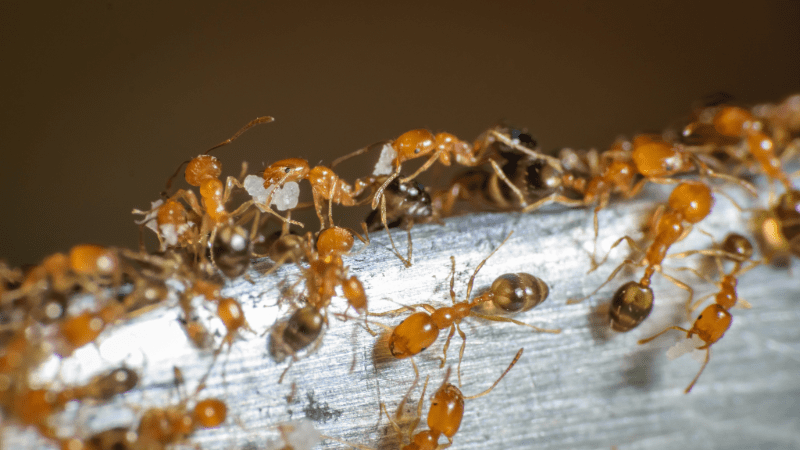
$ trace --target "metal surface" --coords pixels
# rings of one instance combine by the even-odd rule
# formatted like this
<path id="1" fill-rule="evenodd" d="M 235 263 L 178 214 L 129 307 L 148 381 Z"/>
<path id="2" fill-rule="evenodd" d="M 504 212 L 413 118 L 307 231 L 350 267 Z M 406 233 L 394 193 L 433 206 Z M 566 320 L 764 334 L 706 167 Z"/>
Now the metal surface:
<path id="1" fill-rule="evenodd" d="M 656 274 L 656 305 L 649 319 L 628 334 L 610 332 L 603 311 L 615 289 L 630 277 L 622 275 L 582 304 L 566 305 L 566 301 L 592 292 L 630 252 L 622 245 L 598 271 L 587 274 L 592 248 L 592 212 L 584 209 L 555 209 L 531 214 L 478 214 L 448 220 L 445 224 L 413 227 L 414 265 L 406 269 L 389 250 L 385 233 L 375 233 L 369 246 L 357 248 L 345 261 L 366 287 L 372 312 L 380 312 L 415 303 L 449 304 L 450 255 L 456 256 L 456 296 L 462 301 L 471 271 L 513 230 L 513 236 L 485 265 L 474 281 L 477 293 L 487 288 L 496 277 L 506 272 L 530 272 L 548 283 L 551 295 L 543 304 L 514 318 L 540 327 L 563 329 L 561 334 L 538 333 L 517 325 L 466 318 L 462 325 L 468 339 L 461 369 L 465 396 L 483 391 L 498 377 L 520 347 L 525 349 L 521 360 L 489 396 L 466 401 L 466 412 L 452 449 L 467 449 L 712 448 L 800 448 L 800 282 L 788 272 L 761 266 L 743 275 L 739 283 L 739 295 L 753 304 L 753 309 L 735 309 L 733 326 L 713 348 L 711 362 L 690 395 L 682 392 L 701 366 L 688 355 L 670 362 L 664 353 L 683 335 L 675 331 L 645 346 L 636 342 L 672 324 L 689 325 L 682 310 L 686 294 Z M 243 333 L 228 353 L 222 352 L 200 397 L 221 396 L 228 402 L 229 418 L 222 427 L 195 433 L 192 440 L 205 449 L 270 448 L 268 441 L 278 439 L 277 424 L 307 416 L 323 434 L 372 448 L 396 448 L 395 433 L 378 411 L 381 401 L 393 413 L 415 379 L 410 361 L 385 359 L 385 346 L 365 330 L 364 321 L 331 319 L 318 349 L 296 360 L 281 385 L 277 383 L 288 362 L 276 363 L 267 352 L 268 329 L 278 320 L 288 317 L 288 302 L 277 301 L 299 279 L 296 267 L 284 267 L 268 278 L 261 275 L 271 264 L 261 260 L 250 273 L 255 284 L 239 279 L 226 287 L 223 294 L 240 299 L 254 333 Z M 143 406 L 178 401 L 173 382 L 173 366 L 181 367 L 190 393 L 212 362 L 212 351 L 200 352 L 189 345 L 174 307 L 155 310 L 100 336 L 100 346 L 83 348 L 60 369 L 65 380 L 83 378 L 124 360 L 130 367 L 142 367 L 141 388 L 102 408 L 76 407 L 62 421 L 84 433 L 114 425 L 129 425 Z M 600 249 L 603 254 L 618 237 L 627 233 L 637 239 L 654 199 L 665 200 L 664 193 L 652 193 L 651 198 L 617 205 L 600 213 Z M 730 230 L 745 231 L 748 216 L 719 195 L 712 215 L 698 226 L 720 239 Z M 420 429 L 424 428 L 431 393 L 441 384 L 446 370 L 439 368 L 445 331 L 436 343 L 416 358 L 423 379 L 430 376 Z M 668 267 L 699 266 L 699 257 L 668 260 L 666 271 L 697 286 L 697 296 L 714 291 L 715 286 Z M 32 434 L 6 431 L 8 448 L 40 446 Z M 712 239 L 696 230 L 673 250 L 708 248 Z M 381 330 L 377 322 L 393 327 L 409 314 L 370 318 L 370 328 Z M 447 356 L 454 369 L 461 341 L 456 334 Z M 225 331 L 208 306 L 200 308 L 221 336 Z M 344 312 L 345 302 L 336 298 L 330 312 Z M 328 440 L 317 448 L 342 448 L 343 444 Z M 421 394 L 419 385 L 409 397 L 413 407 Z M 404 252 L 404 232 L 393 233 Z M 754 202 L 737 197 L 745 206 Z"/>

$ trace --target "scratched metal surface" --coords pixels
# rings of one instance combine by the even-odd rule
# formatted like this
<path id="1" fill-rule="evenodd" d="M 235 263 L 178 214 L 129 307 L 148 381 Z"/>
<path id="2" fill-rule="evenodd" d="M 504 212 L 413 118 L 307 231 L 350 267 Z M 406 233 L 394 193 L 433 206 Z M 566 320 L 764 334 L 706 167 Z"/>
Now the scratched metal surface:
<path id="1" fill-rule="evenodd" d="M 509 272 L 530 272 L 545 280 L 551 289 L 548 301 L 515 318 L 534 325 L 564 330 L 560 335 L 540 333 L 509 323 L 490 323 L 469 317 L 462 325 L 468 337 L 462 367 L 464 395 L 476 394 L 491 385 L 521 347 L 525 350 L 521 360 L 490 395 L 467 401 L 465 417 L 452 449 L 555 449 L 764 448 L 800 448 L 800 281 L 787 272 L 762 266 L 744 275 L 739 284 L 739 295 L 752 303 L 752 310 L 735 309 L 733 326 L 713 348 L 711 363 L 689 396 L 682 393 L 700 366 L 689 354 L 670 362 L 664 353 L 681 335 L 677 331 L 642 347 L 635 342 L 671 324 L 689 325 L 680 315 L 685 294 L 656 274 L 656 305 L 649 319 L 631 333 L 619 334 L 608 331 L 603 310 L 614 290 L 629 277 L 622 276 L 582 304 L 566 305 L 567 299 L 585 295 L 596 288 L 628 253 L 627 247 L 613 253 L 609 263 L 587 276 L 592 242 L 591 211 L 556 209 L 530 214 L 477 214 L 448 220 L 446 224 L 414 227 L 414 267 L 404 268 L 388 249 L 385 234 L 374 233 L 371 244 L 345 260 L 366 286 L 372 311 L 379 312 L 422 301 L 437 306 L 449 304 L 450 255 L 456 256 L 456 293 L 463 300 L 466 283 L 475 266 L 513 230 L 513 236 L 488 262 L 476 278 L 476 291 L 485 290 L 496 276 Z M 391 361 L 381 357 L 382 348 L 357 319 L 345 322 L 332 318 L 318 349 L 295 362 L 281 385 L 277 383 L 288 362 L 276 363 L 268 354 L 266 330 L 287 315 L 287 305 L 277 306 L 278 297 L 297 280 L 297 268 L 285 267 L 268 278 L 261 275 L 270 265 L 261 260 L 251 272 L 255 285 L 240 279 L 227 286 L 223 294 L 240 299 L 254 333 L 245 333 L 215 364 L 201 397 L 222 396 L 229 405 L 229 419 L 221 428 L 196 432 L 193 440 L 205 449 L 269 448 L 280 423 L 307 416 L 323 434 L 372 448 L 396 448 L 395 434 L 378 409 L 382 401 L 393 413 L 414 379 L 409 360 Z M 192 349 L 179 325 L 177 308 L 155 310 L 101 336 L 99 346 L 82 349 L 60 369 L 65 380 L 82 378 L 124 360 L 130 367 L 142 367 L 142 387 L 102 408 L 74 406 L 62 419 L 66 427 L 85 433 L 115 425 L 129 425 L 143 406 L 178 401 L 173 384 L 173 365 L 182 368 L 190 392 L 211 363 L 211 352 Z M 652 199 L 618 205 L 601 213 L 600 249 L 608 249 L 616 238 L 626 233 L 639 238 L 644 213 L 652 208 Z M 747 216 L 719 198 L 712 214 L 700 227 L 721 239 L 729 230 L 746 230 Z M 444 332 L 437 343 L 416 358 L 422 377 L 431 376 L 422 414 L 426 415 L 430 395 L 442 381 L 445 371 L 439 367 Z M 7 448 L 36 447 L 43 444 L 28 434 L 6 429 Z M 674 250 L 709 247 L 710 238 L 695 231 Z M 684 272 L 670 272 L 698 286 L 698 295 L 714 291 L 714 286 L 691 278 Z M 407 314 L 369 319 L 393 327 Z M 699 266 L 695 257 L 669 261 L 667 266 Z M 447 361 L 457 362 L 459 341 L 456 334 Z M 344 448 L 340 443 L 327 440 L 315 448 Z M 209 324 L 222 332 L 222 326 L 208 309 Z M 330 311 L 344 312 L 344 302 L 336 299 Z M 404 251 L 405 235 L 396 231 L 395 236 Z M 420 394 L 419 386 L 410 397 L 415 403 Z M 738 195 L 744 205 L 754 203 Z"/>

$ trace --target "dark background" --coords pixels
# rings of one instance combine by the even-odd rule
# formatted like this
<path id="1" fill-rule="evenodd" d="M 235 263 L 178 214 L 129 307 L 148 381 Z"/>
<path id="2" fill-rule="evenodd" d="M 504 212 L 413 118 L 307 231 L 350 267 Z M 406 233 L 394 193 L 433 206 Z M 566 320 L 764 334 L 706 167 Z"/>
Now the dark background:
<path id="1" fill-rule="evenodd" d="M 659 130 L 687 115 L 693 102 L 716 91 L 727 91 L 743 102 L 777 101 L 800 89 L 800 2 L 720 2 L 717 6 L 687 2 L 571 3 L 565 6 L 517 1 L 424 4 L 377 2 L 108 2 L 66 5 L 59 2 L 0 4 L 1 95 L 2 99 L 0 182 L 0 256 L 15 265 L 39 261 L 43 256 L 83 241 L 134 247 L 139 239 L 130 209 L 148 207 L 178 164 L 225 139 L 255 116 L 274 115 L 277 122 L 260 126 L 217 154 L 224 163 L 224 175 L 238 175 L 241 160 L 249 161 L 252 172 L 275 160 L 291 156 L 305 157 L 315 164 L 418 127 L 450 132 L 469 140 L 500 119 L 529 127 L 544 147 L 607 147 L 616 136 L 644 130 Z M 355 167 L 349 178 L 371 171 L 371 167 Z"/>

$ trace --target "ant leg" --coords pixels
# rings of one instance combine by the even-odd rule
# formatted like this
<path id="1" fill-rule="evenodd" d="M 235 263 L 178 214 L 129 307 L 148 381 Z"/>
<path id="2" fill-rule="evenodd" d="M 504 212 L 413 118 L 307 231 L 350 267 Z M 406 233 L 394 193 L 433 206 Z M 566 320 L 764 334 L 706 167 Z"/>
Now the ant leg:
<path id="1" fill-rule="evenodd" d="M 426 170 L 439 158 L 443 151 L 444 150 L 438 150 L 434 152 L 428 160 L 410 176 L 401 179 L 401 183 L 405 183 L 414 179 L 420 174 Z"/>
<path id="2" fill-rule="evenodd" d="M 200 205 L 194 192 L 195 191 L 180 189 L 176 193 L 169 197 L 167 201 L 171 200 L 176 201 L 179 199 L 185 200 L 189 205 L 193 212 L 200 216 L 204 216 L 204 210 Z"/>
<path id="3" fill-rule="evenodd" d="M 451 270 L 450 289 L 449 293 L 450 291 L 451 300 L 454 306 L 456 303 L 456 297 L 454 289 L 455 264 L 455 260 L 454 256 L 450 255 L 451 265 Z"/>
<path id="4" fill-rule="evenodd" d="M 456 331 L 456 325 L 454 324 L 450 326 L 450 331 L 445 342 L 445 344 L 443 350 L 443 357 L 442 361 L 440 365 L 440 369 L 444 367 L 446 363 L 447 356 L 446 354 L 450 344 L 450 342 Z"/>
<path id="5" fill-rule="evenodd" d="M 286 368 L 282 373 L 280 377 L 279 376 L 278 384 L 282 384 L 282 382 L 285 376 L 292 366 L 296 359 L 296 358 L 293 354 Z"/>
<path id="6" fill-rule="evenodd" d="M 750 193 L 754 197 L 758 197 L 758 192 L 755 186 L 742 179 L 723 173 L 719 173 L 713 170 L 697 157 L 692 154 L 692 158 L 702 174 L 713 178 L 717 178 L 737 184 Z"/>
<path id="7" fill-rule="evenodd" d="M 462 385 L 461 380 L 461 370 L 460 370 L 466 343 L 466 334 L 461 329 L 459 324 L 455 324 L 456 327 L 459 334 L 462 339 L 462 344 L 460 348 L 459 355 L 459 361 L 457 367 L 457 375 L 459 387 L 463 386 Z"/>
<path id="8" fill-rule="evenodd" d="M 336 192 L 337 183 L 340 181 L 338 178 L 335 178 L 328 193 L 328 221 L 331 227 L 332 225 L 333 227 L 332 210 L 333 198 Z"/>
<path id="9" fill-rule="evenodd" d="M 321 230 L 324 230 L 326 226 L 325 218 L 324 218 L 322 201 L 324 200 L 323 196 L 316 191 L 312 187 L 313 204 L 314 202 L 315 211 L 321 225 Z"/>
<path id="10" fill-rule="evenodd" d="M 598 268 L 600 266 L 597 262 L 597 244 L 599 236 L 599 220 L 598 215 L 600 210 L 605 206 L 602 203 L 597 205 L 594 209 L 593 219 L 594 235 L 594 242 L 593 251 L 591 257 L 591 270 L 588 272 L 590 273 Z"/>
<path id="11" fill-rule="evenodd" d="M 612 245 L 604 258 L 598 263 L 597 262 L 597 267 L 603 265 L 607 260 L 610 254 L 613 250 L 616 247 L 624 241 L 626 241 L 631 248 L 635 251 L 639 253 L 645 253 L 635 242 L 632 238 L 626 235 L 619 239 Z M 594 270 L 592 270 L 586 273 L 590 273 Z"/>
<path id="12" fill-rule="evenodd" d="M 403 257 L 397 249 L 388 226 L 386 214 L 386 200 L 384 196 L 381 196 L 380 207 L 381 219 L 390 242 L 393 251 L 397 257 L 401 260 L 403 264 L 406 268 L 411 267 L 410 254 L 409 255 L 409 259 L 407 260 Z M 409 232 L 409 243 L 410 241 L 410 230 Z"/>
<path id="13" fill-rule="evenodd" d="M 580 207 L 585 205 L 584 201 L 580 200 L 576 200 L 568 198 L 560 194 L 554 193 L 540 199 L 534 203 L 522 209 L 522 213 L 530 212 L 538 209 L 546 204 L 552 203 L 556 203 L 568 206 Z"/>
<path id="14" fill-rule="evenodd" d="M 544 160 L 549 165 L 558 171 L 563 173 L 563 169 L 560 161 L 558 158 L 543 154 L 521 145 L 502 133 L 501 133 L 496 130 L 491 130 L 488 132 L 503 143 L 517 150 L 538 160 Z"/>
<path id="15" fill-rule="evenodd" d="M 707 349 L 706 347 L 707 354 L 706 352 L 706 357 L 698 373 L 689 385 L 685 390 L 685 394 L 688 394 L 691 390 L 695 384 L 706 367 L 710 359 L 710 347 L 708 347 Z"/>
<path id="16" fill-rule="evenodd" d="M 525 197 L 519 188 L 510 181 L 495 160 L 491 159 L 490 162 L 496 174 L 512 191 L 519 199 L 520 205 L 523 209 L 527 206 L 527 202 L 525 199 Z"/>
<path id="17" fill-rule="evenodd" d="M 383 193 L 390 183 L 399 176 L 399 172 L 401 168 L 399 164 L 396 169 L 384 182 L 374 193 L 371 205 L 372 209 L 377 209 L 379 201 L 383 198 Z"/>
<path id="18" fill-rule="evenodd" d="M 490 258 L 506 243 L 513 233 L 512 230 L 499 245 L 477 266 L 473 274 L 468 283 L 467 291 L 465 300 L 468 301 L 471 294 L 474 282 L 476 276 L 479 271 L 488 260 Z M 451 280 L 451 293 L 452 291 L 452 278 Z M 454 271 L 454 265 L 453 268 Z"/>
<path id="19" fill-rule="evenodd" d="M 690 330 L 687 330 L 681 327 L 675 326 L 670 326 L 655 335 L 648 338 L 639 340 L 638 343 L 640 345 L 645 344 L 655 339 L 668 331 L 672 330 L 676 330 L 684 332 L 688 334 Z"/>
<path id="20" fill-rule="evenodd" d="M 547 329 L 534 326 L 517 320 L 500 316 L 494 316 L 486 315 L 474 312 L 470 312 L 470 315 L 481 318 L 486 320 L 500 322 L 509 322 L 514 324 L 528 327 L 538 332 L 543 332 L 548 333 L 557 334 L 561 333 L 561 329 Z"/>
<path id="21" fill-rule="evenodd" d="M 688 285 L 673 277 L 664 273 L 660 268 L 659 273 L 678 287 L 688 292 L 689 296 L 686 302 L 687 307 L 691 303 L 693 299 L 694 293 L 693 289 Z"/>
<path id="22" fill-rule="evenodd" d="M 569 305 L 572 304 L 577 304 L 582 302 L 588 298 L 594 295 L 614 278 L 623 267 L 637 264 L 632 260 L 626 259 L 614 270 L 604 283 L 601 284 L 601 285 L 588 295 L 578 299 L 568 299 L 566 303 Z"/>
<path id="23" fill-rule="evenodd" d="M 254 200 L 248 200 L 240 205 L 237 209 L 230 213 L 231 218 L 232 217 L 236 217 L 244 213 L 254 204 Z"/>
<path id="24" fill-rule="evenodd" d="M 751 309 L 752 307 L 751 303 L 746 300 L 742 298 L 737 298 L 737 302 L 734 306 L 734 307 L 738 307 L 744 309 Z"/>
<path id="25" fill-rule="evenodd" d="M 510 364 L 496 381 L 486 390 L 476 395 L 470 396 L 464 396 L 464 399 L 467 400 L 475 399 L 483 396 L 491 392 L 494 388 L 514 366 L 518 361 L 522 355 L 524 349 L 521 348 L 516 354 L 514 358 Z"/>

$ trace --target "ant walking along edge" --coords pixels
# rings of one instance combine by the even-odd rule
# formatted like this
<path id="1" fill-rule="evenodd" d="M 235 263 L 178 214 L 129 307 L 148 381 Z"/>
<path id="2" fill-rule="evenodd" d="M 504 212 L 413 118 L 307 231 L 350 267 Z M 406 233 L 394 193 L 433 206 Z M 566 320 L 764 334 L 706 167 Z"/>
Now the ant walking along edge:
<path id="1" fill-rule="evenodd" d="M 548 291 L 545 284 L 539 279 L 528 274 L 506 274 L 498 278 L 487 292 L 470 300 L 475 277 L 486 262 L 511 237 L 511 232 L 502 243 L 489 254 L 476 268 L 469 281 L 464 301 L 457 303 L 454 288 L 455 266 L 455 258 L 451 256 L 450 296 L 453 305 L 437 308 L 428 304 L 418 304 L 392 311 L 371 315 L 382 316 L 420 307 L 425 310 L 411 314 L 393 329 L 388 340 L 389 350 L 393 357 L 401 359 L 413 356 L 425 350 L 437 340 L 440 331 L 449 328 L 450 330 L 443 349 L 442 368 L 446 364 L 447 352 L 452 338 L 457 331 L 462 339 L 462 344 L 459 352 L 458 377 L 460 385 L 460 367 L 466 344 L 466 334 L 461 330 L 460 322 L 469 315 L 491 321 L 508 322 L 528 327 L 536 331 L 558 334 L 562 330 L 540 328 L 507 317 L 482 314 L 472 309 L 485 303 L 495 303 L 499 309 L 509 312 L 518 312 L 530 309 L 542 302 L 546 298 Z"/>
<path id="2" fill-rule="evenodd" d="M 718 284 L 719 290 L 716 294 L 711 294 L 714 298 L 714 302 L 703 310 L 694 322 L 690 330 L 677 326 L 671 326 L 648 338 L 640 340 L 638 344 L 645 344 L 672 330 L 685 331 L 687 339 L 698 338 L 688 344 L 695 344 L 699 340 L 701 345 L 694 348 L 707 351 L 703 364 L 695 377 L 685 390 L 688 395 L 709 362 L 711 346 L 720 340 L 731 326 L 733 318 L 730 311 L 740 300 L 736 292 L 737 278 L 763 262 L 757 261 L 742 269 L 742 263 L 748 260 L 752 254 L 752 244 L 743 236 L 736 234 L 729 234 L 721 246 L 721 252 L 715 252 L 695 251 L 694 253 L 714 255 L 721 278 Z M 721 256 L 734 261 L 734 268 L 727 274 L 722 266 Z M 702 298 L 688 309 L 693 310 L 700 305 L 705 298 Z"/>

